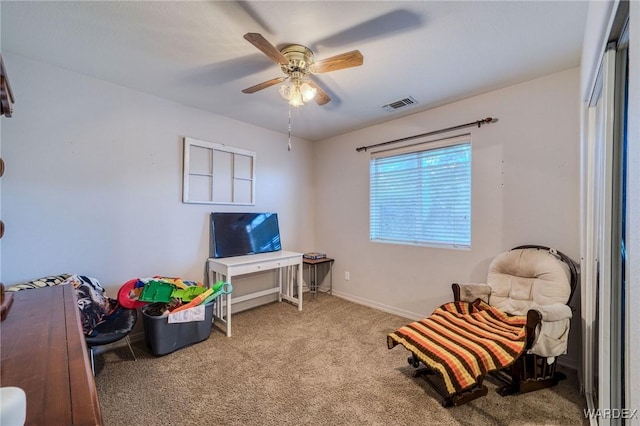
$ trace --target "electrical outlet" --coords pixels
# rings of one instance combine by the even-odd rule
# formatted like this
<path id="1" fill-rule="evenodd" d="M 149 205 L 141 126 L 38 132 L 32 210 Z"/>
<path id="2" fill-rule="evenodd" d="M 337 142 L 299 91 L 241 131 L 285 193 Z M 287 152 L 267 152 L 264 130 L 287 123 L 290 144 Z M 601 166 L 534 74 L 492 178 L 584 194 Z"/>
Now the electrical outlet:
<path id="1" fill-rule="evenodd" d="M 350 272 L 346 271 L 345 272 L 345 280 L 348 281 L 350 280 Z"/>

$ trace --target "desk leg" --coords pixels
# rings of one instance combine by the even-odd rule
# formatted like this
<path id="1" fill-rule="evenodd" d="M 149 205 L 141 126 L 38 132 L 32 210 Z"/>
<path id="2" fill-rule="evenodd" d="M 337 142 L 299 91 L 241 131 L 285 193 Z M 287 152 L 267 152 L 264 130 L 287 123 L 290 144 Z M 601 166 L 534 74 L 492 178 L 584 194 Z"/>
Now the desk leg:
<path id="1" fill-rule="evenodd" d="M 207 283 L 207 287 L 210 288 L 217 282 L 221 279 L 221 274 L 210 270 L 209 277 L 209 282 Z M 218 300 L 215 304 L 215 317 L 221 321 L 224 321 L 223 316 L 223 311 L 221 302 Z M 213 321 L 215 324 L 215 319 L 214 317 Z"/>
<path id="2" fill-rule="evenodd" d="M 227 337 L 231 337 L 231 294 L 229 293 L 221 296 L 216 303 L 215 308 L 215 316 L 226 325 L 226 333 Z M 211 281 L 209 282 L 210 286 L 220 281 L 231 283 L 231 277 L 227 277 L 220 273 L 215 272 L 215 281 L 213 281 L 214 275 L 211 271 Z M 225 306 L 226 304 L 226 313 L 225 310 Z"/>
<path id="3" fill-rule="evenodd" d="M 232 300 L 231 293 L 225 294 L 226 298 L 226 333 L 227 337 L 231 337 L 231 312 Z M 231 283 L 231 277 L 227 275 L 227 281 L 230 285 Z"/>
<path id="4" fill-rule="evenodd" d="M 283 286 L 283 268 L 278 268 L 278 281 L 279 289 L 278 298 L 278 302 L 282 302 Z"/>
<path id="5" fill-rule="evenodd" d="M 294 266 L 288 266 L 287 269 L 288 296 L 292 297 L 294 296 Z"/>
<path id="6" fill-rule="evenodd" d="M 212 271 L 210 271 L 209 278 L 207 285 L 208 289 L 212 287 L 216 281 L 213 279 L 217 280 L 219 278 L 219 274 Z M 221 320 L 222 318 L 222 312 L 221 305 L 218 300 L 217 302 L 216 300 L 215 307 L 215 316 L 216 317 Z M 213 321 L 215 322 L 215 317 L 214 319 Z"/>
<path id="7" fill-rule="evenodd" d="M 329 294 L 332 294 L 333 275 L 333 261 L 331 261 L 330 264 L 330 285 Z"/>
<path id="8" fill-rule="evenodd" d="M 302 260 L 297 266 L 297 273 L 298 295 L 298 310 L 300 311 L 302 310 L 303 294 L 303 265 Z"/>

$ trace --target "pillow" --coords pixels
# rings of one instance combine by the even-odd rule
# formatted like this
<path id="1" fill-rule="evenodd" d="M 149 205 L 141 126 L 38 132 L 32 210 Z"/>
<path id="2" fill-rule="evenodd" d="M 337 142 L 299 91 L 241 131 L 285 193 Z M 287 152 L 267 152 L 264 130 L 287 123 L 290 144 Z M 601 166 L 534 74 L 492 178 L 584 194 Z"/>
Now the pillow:
<path id="1" fill-rule="evenodd" d="M 97 279 L 85 276 L 76 275 L 72 275 L 62 284 L 71 284 L 75 288 L 83 331 L 86 336 L 92 336 L 96 327 L 103 322 L 108 315 L 112 313 L 117 306 L 117 301 L 107 297 L 103 288 Z"/>
<path id="2" fill-rule="evenodd" d="M 70 274 L 63 274 L 59 275 L 56 275 L 39 278 L 35 280 L 25 282 L 6 288 L 6 291 L 13 292 L 28 289 L 33 289 L 51 286 L 59 285 L 63 283 L 66 279 L 70 277 Z"/>

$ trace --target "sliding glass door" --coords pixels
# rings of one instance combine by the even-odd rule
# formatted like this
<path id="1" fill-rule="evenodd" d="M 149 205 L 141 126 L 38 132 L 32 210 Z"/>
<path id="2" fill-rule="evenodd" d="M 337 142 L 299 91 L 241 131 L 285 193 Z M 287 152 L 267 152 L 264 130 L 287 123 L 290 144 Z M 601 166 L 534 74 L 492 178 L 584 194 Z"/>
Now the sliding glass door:
<path id="1" fill-rule="evenodd" d="M 584 388 L 589 408 L 602 410 L 630 408 L 625 406 L 625 372 L 626 270 L 626 167 L 628 83 L 628 36 L 626 24 L 621 27 L 618 39 L 607 46 L 589 105 L 587 137 L 583 142 L 583 180 L 583 207 L 584 211 L 582 236 L 583 342 Z M 597 419 L 601 425 L 615 423 L 616 419 L 601 417 Z"/>

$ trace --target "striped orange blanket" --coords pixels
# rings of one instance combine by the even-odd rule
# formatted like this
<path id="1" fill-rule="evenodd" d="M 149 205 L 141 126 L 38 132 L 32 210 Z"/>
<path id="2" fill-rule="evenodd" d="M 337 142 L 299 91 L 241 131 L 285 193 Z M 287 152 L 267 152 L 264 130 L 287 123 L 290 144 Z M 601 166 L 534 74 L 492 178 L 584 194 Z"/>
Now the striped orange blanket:
<path id="1" fill-rule="evenodd" d="M 413 353 L 428 367 L 442 376 L 447 392 L 451 395 L 470 388 L 476 384 L 479 378 L 492 371 L 501 369 L 510 365 L 524 352 L 526 340 L 526 316 L 511 316 L 479 300 L 473 303 L 463 302 L 450 302 L 436 309 L 430 317 L 409 324 L 400 328 L 387 336 L 387 344 L 390 349 L 400 344 Z"/>

